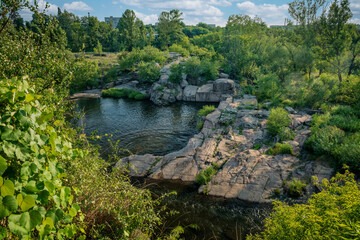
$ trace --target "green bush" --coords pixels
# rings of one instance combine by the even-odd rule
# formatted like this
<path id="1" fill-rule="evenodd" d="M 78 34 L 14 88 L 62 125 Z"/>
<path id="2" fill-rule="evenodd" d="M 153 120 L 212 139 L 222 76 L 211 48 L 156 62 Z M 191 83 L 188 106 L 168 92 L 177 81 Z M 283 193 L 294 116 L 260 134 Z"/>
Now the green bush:
<path id="1" fill-rule="evenodd" d="M 184 65 L 175 63 L 170 66 L 170 72 L 171 72 L 169 77 L 169 81 L 176 84 L 182 83 L 181 82 L 183 78 L 182 76 L 183 70 L 183 66 Z"/>
<path id="2" fill-rule="evenodd" d="M 141 50 L 139 49 L 135 49 L 130 52 L 123 52 L 123 53 L 119 55 L 120 70 L 133 71 L 135 70 L 137 65 L 141 62 L 147 63 L 151 62 L 155 62 L 161 64 L 165 63 L 166 60 L 165 53 L 156 48 L 151 46 L 148 46 Z"/>
<path id="3" fill-rule="evenodd" d="M 211 61 L 208 59 L 202 59 L 200 63 L 200 73 L 201 77 L 205 79 L 207 81 L 215 80 L 217 78 L 218 74 L 219 65 L 218 62 Z"/>
<path id="4" fill-rule="evenodd" d="M 304 204 L 295 204 L 289 205 L 278 201 L 274 202 L 274 210 L 266 220 L 265 225 L 265 230 L 261 233 L 254 236 L 248 236 L 246 240 L 275 239 L 289 240 L 300 239 L 317 239 L 321 240 L 332 239 L 358 239 L 360 236 L 359 232 L 360 198 L 360 188 L 354 178 L 354 175 L 347 171 L 343 174 L 337 174 L 330 182 L 325 178 L 322 183 L 317 185 L 321 192 L 315 194 Z"/>
<path id="5" fill-rule="evenodd" d="M 343 142 L 345 136 L 345 132 L 342 130 L 336 127 L 332 126 L 328 126 L 316 130 L 312 130 L 312 136 L 307 140 L 307 144 L 311 147 L 316 154 L 323 154 L 332 155 L 332 151 Z"/>
<path id="6" fill-rule="evenodd" d="M 184 71 L 187 75 L 187 76 L 190 81 L 190 82 L 199 83 L 197 79 L 202 78 L 202 80 L 206 82 L 206 81 L 215 80 L 218 74 L 219 64 L 216 62 L 210 61 L 209 59 L 205 59 L 201 60 L 197 57 L 192 57 L 187 60 L 185 64 Z"/>
<path id="7" fill-rule="evenodd" d="M 199 110 L 198 115 L 200 117 L 207 116 L 207 115 L 215 110 L 215 106 L 211 105 L 206 105 L 202 107 L 203 108 Z"/>
<path id="8" fill-rule="evenodd" d="M 268 118 L 267 125 L 268 129 L 267 130 L 270 135 L 275 136 L 280 134 L 284 136 L 287 136 L 286 132 L 285 134 L 286 128 L 290 123 L 291 122 L 287 111 L 282 108 L 278 107 L 278 108 L 271 109 L 270 114 Z M 284 140 L 286 139 L 281 139 Z"/>
<path id="9" fill-rule="evenodd" d="M 138 66 L 140 80 L 143 82 L 149 83 L 153 83 L 158 80 L 159 80 L 160 76 L 160 70 L 156 63 L 154 62 L 147 63 L 141 62 Z"/>
<path id="10" fill-rule="evenodd" d="M 132 89 L 122 88 L 109 88 L 111 89 L 103 90 L 101 96 L 103 97 L 118 98 L 126 98 L 138 100 L 143 100 L 148 98 L 149 97 L 145 94 L 143 94 L 140 92 Z"/>
<path id="11" fill-rule="evenodd" d="M 216 174 L 219 168 L 216 164 L 214 164 L 212 165 L 206 169 L 201 171 L 196 177 L 195 182 L 201 185 L 205 185 L 210 181 L 211 181 L 212 176 Z"/>
<path id="12" fill-rule="evenodd" d="M 278 78 L 276 74 L 269 74 L 267 75 L 263 75 L 258 78 L 256 86 L 256 95 L 261 103 L 263 101 L 279 102 L 283 89 L 282 91 L 281 82 L 279 78 Z"/>
<path id="13" fill-rule="evenodd" d="M 288 144 L 276 143 L 274 147 L 267 150 L 266 154 L 271 155 L 285 154 L 289 154 L 294 155 L 292 146 Z"/>
<path id="14" fill-rule="evenodd" d="M 200 131 L 202 130 L 204 124 L 204 120 L 202 120 L 198 122 L 197 125 L 197 130 Z"/>
<path id="15" fill-rule="evenodd" d="M 283 128 L 282 128 L 278 135 L 280 140 L 280 141 L 293 140 L 295 138 L 296 134 L 294 131 L 287 127 Z"/>
<path id="16" fill-rule="evenodd" d="M 169 47 L 169 52 L 175 52 L 180 54 L 185 57 L 189 56 L 190 54 L 188 50 L 177 44 L 173 44 L 173 45 Z"/>
<path id="17" fill-rule="evenodd" d="M 360 132 L 358 132 L 354 134 L 349 134 L 343 139 L 341 144 L 335 145 L 334 144 L 334 148 L 331 152 L 337 161 L 339 167 L 343 166 L 345 164 L 351 167 L 352 170 L 356 171 L 356 173 L 360 172 Z"/>
<path id="18" fill-rule="evenodd" d="M 71 93 L 86 89 L 86 87 L 96 87 L 98 84 L 99 70 L 97 62 L 86 60 L 82 59 L 84 60 L 76 61 L 73 67 L 73 79 L 69 87 Z"/>
<path id="19" fill-rule="evenodd" d="M 300 180 L 295 179 L 291 181 L 287 187 L 287 189 L 289 196 L 294 197 L 296 197 L 295 198 L 300 196 L 304 193 L 306 186 L 307 185 Z"/>
<path id="20" fill-rule="evenodd" d="M 197 81 L 197 80 L 200 76 L 200 63 L 201 63 L 199 58 L 197 57 L 190 57 L 186 62 L 184 67 L 184 71 L 187 75 L 190 80 Z"/>
<path id="21" fill-rule="evenodd" d="M 255 144 L 253 147 L 254 150 L 257 150 L 261 148 L 262 144 Z"/>
<path id="22" fill-rule="evenodd" d="M 354 132 L 360 131 L 360 121 L 359 117 L 352 115 L 333 115 L 328 123 L 330 125 L 335 126 L 345 131 Z"/>

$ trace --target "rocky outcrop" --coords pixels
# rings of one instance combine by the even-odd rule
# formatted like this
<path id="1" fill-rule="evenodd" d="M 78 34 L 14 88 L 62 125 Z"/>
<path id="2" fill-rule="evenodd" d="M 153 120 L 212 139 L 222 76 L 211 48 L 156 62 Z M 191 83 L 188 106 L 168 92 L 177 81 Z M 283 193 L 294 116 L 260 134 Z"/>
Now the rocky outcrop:
<path id="1" fill-rule="evenodd" d="M 266 202 L 273 196 L 273 192 L 281 190 L 285 182 L 294 178 L 306 180 L 316 174 L 320 179 L 329 178 L 332 174 L 332 169 L 328 165 L 314 161 L 305 161 L 297 157 L 303 150 L 303 146 L 306 140 L 310 135 L 309 124 L 312 116 L 302 113 L 288 114 L 293 121 L 289 126 L 296 134 L 294 140 L 286 142 L 293 147 L 294 154 L 282 154 L 274 156 L 265 154 L 274 142 L 266 132 L 266 122 L 269 115 L 269 111 L 257 108 L 257 102 L 255 96 L 245 95 L 239 99 L 229 97 L 220 103 L 218 109 L 204 117 L 204 123 L 202 131 L 190 139 L 186 147 L 178 151 L 162 156 L 133 156 L 122 159 L 121 164 L 130 164 L 139 171 L 130 170 L 130 174 L 136 176 L 148 176 L 154 179 L 178 179 L 184 181 L 195 181 L 197 175 L 202 171 L 215 164 L 220 167 L 218 171 L 206 185 L 199 187 L 199 193 L 205 192 L 210 195 L 228 198 L 237 198 L 243 200 L 255 202 Z M 188 85 L 184 95 L 194 100 L 195 86 Z M 207 90 L 211 91 L 211 86 L 205 86 Z"/>

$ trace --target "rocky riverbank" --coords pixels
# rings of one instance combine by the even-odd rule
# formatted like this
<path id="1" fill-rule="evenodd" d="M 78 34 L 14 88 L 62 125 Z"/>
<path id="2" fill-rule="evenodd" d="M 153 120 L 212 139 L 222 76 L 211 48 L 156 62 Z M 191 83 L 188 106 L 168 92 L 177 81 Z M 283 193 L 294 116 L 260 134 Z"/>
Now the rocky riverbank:
<path id="1" fill-rule="evenodd" d="M 269 111 L 257 108 L 257 99 L 253 96 L 245 95 L 239 98 L 229 97 L 225 100 L 220 102 L 220 106 L 204 118 L 204 126 L 200 133 L 191 138 L 186 147 L 178 151 L 163 156 L 145 155 L 135 155 L 124 158 L 118 162 L 116 166 L 129 166 L 129 175 L 148 177 L 154 179 L 176 179 L 184 181 L 194 181 L 199 173 L 213 165 L 221 166 L 217 172 L 206 185 L 199 186 L 198 193 L 206 193 L 210 195 L 228 198 L 236 198 L 247 201 L 256 202 L 265 202 L 270 201 L 276 195 L 284 193 L 285 182 L 294 179 L 300 179 L 307 183 L 308 194 L 312 191 L 311 182 L 311 176 L 316 176 L 320 179 L 331 177 L 333 170 L 328 164 L 318 161 L 311 161 L 306 159 L 306 154 L 302 154 L 304 143 L 310 134 L 309 125 L 313 117 L 307 114 L 288 109 L 291 122 L 289 126 L 296 134 L 294 140 L 286 142 L 292 146 L 294 154 L 281 154 L 274 156 L 265 154 L 272 144 L 266 130 L 266 124 Z"/>

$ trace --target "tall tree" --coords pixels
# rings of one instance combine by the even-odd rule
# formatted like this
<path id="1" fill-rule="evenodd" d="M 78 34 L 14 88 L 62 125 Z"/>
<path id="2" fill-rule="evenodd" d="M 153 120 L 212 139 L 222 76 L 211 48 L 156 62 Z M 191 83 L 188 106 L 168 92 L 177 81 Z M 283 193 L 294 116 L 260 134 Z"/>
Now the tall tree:
<path id="1" fill-rule="evenodd" d="M 182 21 L 183 19 L 181 17 L 183 13 L 176 9 L 174 9 L 169 12 L 162 12 L 158 18 L 159 24 L 157 28 L 159 36 L 160 47 L 165 48 L 166 48 L 175 43 L 179 43 L 184 36 L 185 36 L 183 32 L 182 31 L 182 25 L 183 25 Z"/>
<path id="2" fill-rule="evenodd" d="M 141 33 L 141 29 L 144 25 L 142 21 L 136 17 L 135 11 L 127 9 L 123 14 L 119 21 L 117 28 L 119 29 L 120 35 L 120 39 L 126 50 L 130 51 L 139 44 L 138 43 Z"/>
<path id="3" fill-rule="evenodd" d="M 348 20 L 351 19 L 352 15 L 349 5 L 349 0 L 340 0 L 342 1 L 335 0 L 331 5 L 328 12 L 324 12 L 321 16 L 319 26 L 320 34 L 319 39 L 322 44 L 325 48 L 324 54 L 330 62 L 330 63 L 337 74 L 340 82 L 343 80 L 341 75 L 345 68 L 347 68 L 343 58 L 343 54 L 346 48 L 349 44 L 349 34 L 345 26 Z"/>

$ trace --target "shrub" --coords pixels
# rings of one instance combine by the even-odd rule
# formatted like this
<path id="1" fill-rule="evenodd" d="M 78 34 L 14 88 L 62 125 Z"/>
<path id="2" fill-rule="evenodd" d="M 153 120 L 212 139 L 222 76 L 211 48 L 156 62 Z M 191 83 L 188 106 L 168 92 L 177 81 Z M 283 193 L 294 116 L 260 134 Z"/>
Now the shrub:
<path id="1" fill-rule="evenodd" d="M 273 136 L 275 136 L 277 135 L 281 132 L 286 130 L 284 130 L 290 123 L 290 119 L 288 115 L 288 112 L 282 108 L 278 107 L 278 108 L 271 109 L 270 114 L 268 118 L 267 125 L 268 128 L 267 132 Z"/>
<path id="2" fill-rule="evenodd" d="M 271 155 L 285 154 L 289 154 L 294 155 L 293 151 L 292 146 L 288 144 L 276 143 L 274 147 L 267 150 L 266 154 Z"/>
<path id="3" fill-rule="evenodd" d="M 185 57 L 189 56 L 190 54 L 188 50 L 177 44 L 173 44 L 173 45 L 169 47 L 169 52 L 176 52 L 180 54 Z"/>
<path id="4" fill-rule="evenodd" d="M 71 93 L 86 89 L 86 87 L 93 87 L 98 85 L 99 70 L 97 62 L 95 62 L 87 60 L 76 61 L 73 67 L 73 79 L 69 87 Z"/>
<path id="5" fill-rule="evenodd" d="M 199 110 L 198 115 L 199 116 L 201 117 L 206 116 L 210 113 L 214 111 L 215 110 L 215 106 L 211 105 L 206 105 L 202 107 L 203 108 Z"/>
<path id="6" fill-rule="evenodd" d="M 296 133 L 294 131 L 287 127 L 283 128 L 282 128 L 278 135 L 280 140 L 280 141 L 293 140 L 296 135 Z"/>
<path id="7" fill-rule="evenodd" d="M 181 82 L 183 78 L 182 76 L 183 70 L 183 66 L 184 65 L 175 63 L 170 66 L 170 72 L 171 72 L 169 77 L 169 81 L 176 84 L 182 83 Z"/>
<path id="8" fill-rule="evenodd" d="M 159 80 L 160 76 L 160 70 L 156 63 L 154 62 L 147 63 L 141 62 L 138 66 L 140 79 L 142 82 L 153 83 L 158 80 Z"/>
<path id="9" fill-rule="evenodd" d="M 256 86 L 256 95 L 260 101 L 264 101 L 279 102 L 280 100 L 281 95 L 282 91 L 281 83 L 280 79 L 275 75 L 277 74 L 269 74 L 267 75 L 263 75 L 258 78 Z"/>
<path id="10" fill-rule="evenodd" d="M 200 63 L 201 63 L 199 58 L 197 57 L 192 57 L 188 59 L 185 64 L 184 71 L 187 75 L 190 80 L 192 80 L 196 81 L 200 76 Z"/>
<path id="11" fill-rule="evenodd" d="M 257 150 L 261 148 L 262 144 L 255 144 L 253 147 L 254 150 Z"/>
<path id="12" fill-rule="evenodd" d="M 195 182 L 201 185 L 205 185 L 210 181 L 211 181 L 212 176 L 216 174 L 219 168 L 216 164 L 214 164 L 212 165 L 206 169 L 201 171 L 196 177 Z"/>
<path id="13" fill-rule="evenodd" d="M 333 115 L 328 123 L 330 125 L 335 126 L 345 131 L 356 132 L 356 131 L 360 131 L 360 120 L 357 116 L 351 115 L 347 114 L 349 115 Z"/>
<path id="14" fill-rule="evenodd" d="M 247 240 L 274 239 L 281 239 L 285 240 L 302 239 L 356 239 L 360 237 L 359 230 L 360 200 L 360 187 L 354 179 L 354 175 L 347 171 L 343 174 L 337 174 L 330 182 L 325 179 L 317 186 L 321 189 L 320 193 L 313 194 L 311 198 L 304 204 L 293 204 L 290 206 L 284 203 L 278 201 L 274 202 L 274 212 L 271 213 L 270 217 L 266 219 L 265 230 L 260 234 L 253 236 L 248 236 Z"/>
<path id="15" fill-rule="evenodd" d="M 198 131 L 201 131 L 203 127 L 204 123 L 204 120 L 201 120 L 201 121 L 197 123 L 197 127 Z"/>
<path id="16" fill-rule="evenodd" d="M 205 48 L 201 48 L 197 46 L 192 46 L 191 49 L 191 54 L 192 56 L 196 56 L 200 58 L 201 60 L 204 59 L 213 59 L 216 54 L 216 52 L 215 51 L 211 51 Z"/>
<path id="17" fill-rule="evenodd" d="M 138 100 L 143 100 L 148 98 L 149 97 L 145 94 L 143 94 L 140 92 L 132 89 L 122 88 L 109 88 L 111 89 L 103 90 L 101 96 L 103 97 L 118 98 L 126 98 Z"/>
<path id="18" fill-rule="evenodd" d="M 200 75 L 207 81 L 215 80 L 217 78 L 218 74 L 219 64 L 216 62 L 211 61 L 208 59 L 202 59 L 200 63 Z"/>
<path id="19" fill-rule="evenodd" d="M 318 129 L 312 132 L 312 136 L 307 140 L 307 144 L 311 147 L 316 154 L 323 154 L 332 155 L 332 151 L 339 145 L 341 144 L 344 139 L 345 133 L 344 131 L 334 126 L 326 126 L 326 127 Z"/>
<path id="20" fill-rule="evenodd" d="M 151 46 L 148 46 L 141 50 L 139 49 L 135 49 L 130 52 L 125 52 L 119 55 L 120 70 L 134 71 L 135 70 L 137 65 L 141 62 L 147 63 L 152 62 L 156 62 L 160 64 L 164 64 L 166 60 L 165 53 L 156 48 Z"/>
<path id="21" fill-rule="evenodd" d="M 360 132 L 354 134 L 350 134 L 345 137 L 340 145 L 335 146 L 331 153 L 332 153 L 337 161 L 339 167 L 343 166 L 345 164 L 351 167 L 352 170 L 356 171 L 356 173 L 360 172 Z"/>
<path id="22" fill-rule="evenodd" d="M 295 197 L 295 198 L 300 196 L 304 193 L 306 186 L 307 185 L 300 180 L 295 179 L 291 181 L 287 187 L 287 191 L 290 197 Z"/>

